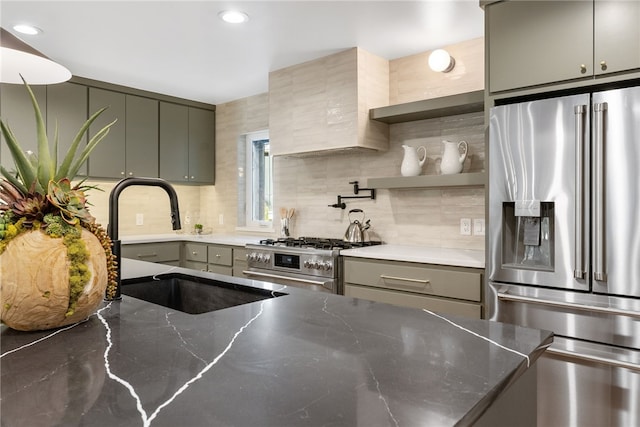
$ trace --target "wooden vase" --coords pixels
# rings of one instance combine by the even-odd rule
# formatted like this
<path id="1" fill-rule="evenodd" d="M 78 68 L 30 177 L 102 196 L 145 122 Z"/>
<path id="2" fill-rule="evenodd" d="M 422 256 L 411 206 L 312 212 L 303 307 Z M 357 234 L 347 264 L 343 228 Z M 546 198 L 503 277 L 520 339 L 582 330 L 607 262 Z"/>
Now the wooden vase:
<path id="1" fill-rule="evenodd" d="M 89 258 L 86 263 L 91 276 L 78 300 L 76 307 L 72 315 L 67 316 L 70 292 L 69 279 L 69 268 L 70 262 L 67 255 L 67 248 L 63 243 L 62 238 L 53 238 L 38 230 L 22 233 L 11 240 L 0 257 L 0 317 L 3 323 L 13 329 L 24 331 L 52 329 L 81 321 L 93 314 L 103 299 L 108 279 L 106 254 L 98 238 L 90 232 L 83 229 L 81 236 L 89 253 Z"/>

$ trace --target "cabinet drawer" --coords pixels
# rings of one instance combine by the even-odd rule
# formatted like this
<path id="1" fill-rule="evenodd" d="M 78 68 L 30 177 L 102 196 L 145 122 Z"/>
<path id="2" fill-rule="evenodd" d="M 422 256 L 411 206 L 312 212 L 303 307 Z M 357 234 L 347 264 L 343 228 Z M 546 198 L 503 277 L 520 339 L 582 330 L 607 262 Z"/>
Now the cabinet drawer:
<path id="1" fill-rule="evenodd" d="M 184 269 L 185 268 L 202 271 L 207 271 L 207 265 L 205 262 L 189 261 L 185 261 L 183 265 Z"/>
<path id="2" fill-rule="evenodd" d="M 479 319 L 481 318 L 481 305 L 460 301 L 450 300 L 402 292 L 357 286 L 358 285 L 345 284 L 345 296 L 358 298 L 412 308 L 426 309 L 438 313 L 456 315 Z"/>
<path id="3" fill-rule="evenodd" d="M 208 245 L 208 260 L 209 264 L 214 264 L 228 266 L 233 266 L 233 254 L 232 256 L 233 249 L 230 247 L 212 245 Z"/>
<path id="4" fill-rule="evenodd" d="M 155 262 L 180 261 L 180 244 L 177 242 L 173 242 L 169 243 L 153 243 L 133 244 L 121 245 L 121 257 L 126 258 L 135 259 L 144 261 Z"/>
<path id="5" fill-rule="evenodd" d="M 213 273 L 231 276 L 233 275 L 233 271 L 232 267 L 223 266 L 214 264 L 208 264 L 207 267 L 207 271 Z"/>
<path id="6" fill-rule="evenodd" d="M 238 277 L 248 277 L 242 273 L 247 269 L 248 264 L 247 261 L 247 250 L 243 248 L 233 248 L 233 276 Z"/>
<path id="7" fill-rule="evenodd" d="M 419 264 L 378 260 L 374 262 L 357 259 L 348 259 L 344 262 L 345 268 L 344 282 L 387 289 L 391 289 L 431 295 L 476 301 L 481 302 L 481 291 L 482 275 L 481 271 L 463 271 L 452 269 L 429 267 Z"/>
<path id="8" fill-rule="evenodd" d="M 206 263 L 207 261 L 207 244 L 191 243 L 185 243 L 185 260 L 190 261 L 194 261 Z"/>

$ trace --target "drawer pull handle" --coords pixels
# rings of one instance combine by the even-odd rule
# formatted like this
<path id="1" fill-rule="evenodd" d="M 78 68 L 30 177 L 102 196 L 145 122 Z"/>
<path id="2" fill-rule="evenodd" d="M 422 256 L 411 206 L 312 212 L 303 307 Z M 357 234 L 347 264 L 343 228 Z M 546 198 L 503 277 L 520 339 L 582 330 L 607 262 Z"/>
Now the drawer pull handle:
<path id="1" fill-rule="evenodd" d="M 137 257 L 140 258 L 156 257 L 157 255 L 157 253 L 152 253 L 150 254 L 137 254 Z"/>
<path id="2" fill-rule="evenodd" d="M 192 251 L 192 255 L 196 255 L 199 253 L 196 251 Z"/>
<path id="3" fill-rule="evenodd" d="M 394 280 L 410 282 L 415 283 L 420 283 L 425 285 L 430 283 L 430 280 L 426 279 L 417 279 L 398 277 L 394 276 L 380 275 L 380 278 L 384 280 Z"/>
<path id="4" fill-rule="evenodd" d="M 222 256 L 220 254 L 216 254 L 215 256 L 216 258 L 220 258 Z"/>

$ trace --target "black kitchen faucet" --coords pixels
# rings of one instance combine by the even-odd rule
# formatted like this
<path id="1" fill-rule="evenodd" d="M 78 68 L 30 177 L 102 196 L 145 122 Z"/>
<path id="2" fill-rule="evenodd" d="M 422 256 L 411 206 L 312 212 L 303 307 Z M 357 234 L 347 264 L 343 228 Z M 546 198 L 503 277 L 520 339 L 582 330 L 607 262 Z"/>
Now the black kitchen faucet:
<path id="1" fill-rule="evenodd" d="M 107 232 L 112 242 L 112 252 L 115 257 L 117 273 L 117 285 L 115 294 L 112 299 L 107 295 L 106 300 L 117 300 L 121 299 L 121 242 L 118 238 L 118 200 L 121 192 L 126 188 L 130 186 L 155 186 L 163 188 L 169 196 L 171 208 L 171 217 L 172 227 L 175 231 L 181 228 L 180 218 L 179 213 L 178 198 L 174 188 L 165 180 L 157 178 L 135 177 L 128 177 L 118 182 L 110 193 L 109 202 L 109 223 L 107 228 Z"/>

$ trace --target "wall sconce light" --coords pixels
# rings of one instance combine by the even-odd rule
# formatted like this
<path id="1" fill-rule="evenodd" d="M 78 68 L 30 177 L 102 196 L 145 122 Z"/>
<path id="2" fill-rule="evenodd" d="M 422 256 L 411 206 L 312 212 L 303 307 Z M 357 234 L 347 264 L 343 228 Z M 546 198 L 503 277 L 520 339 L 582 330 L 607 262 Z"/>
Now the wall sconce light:
<path id="1" fill-rule="evenodd" d="M 436 49 L 429 55 L 428 62 L 429 66 L 433 71 L 446 73 L 452 71 L 455 65 L 455 60 L 446 50 L 442 49 Z"/>
<path id="2" fill-rule="evenodd" d="M 33 85 L 58 83 L 66 81 L 71 78 L 71 72 L 65 67 L 53 61 L 38 51 L 22 41 L 9 32 L 0 27 L 0 82 L 5 83 L 22 84 L 23 82 L 19 75 L 22 75 L 28 84 Z"/>

